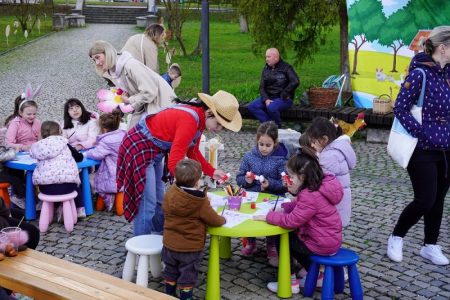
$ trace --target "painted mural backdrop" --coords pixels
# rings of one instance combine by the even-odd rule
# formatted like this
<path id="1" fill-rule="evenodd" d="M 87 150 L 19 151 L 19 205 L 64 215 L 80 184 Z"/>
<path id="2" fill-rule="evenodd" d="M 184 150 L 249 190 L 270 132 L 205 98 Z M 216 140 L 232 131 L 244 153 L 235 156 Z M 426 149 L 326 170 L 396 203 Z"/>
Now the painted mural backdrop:
<path id="1" fill-rule="evenodd" d="M 383 94 L 391 95 L 395 99 L 399 91 L 400 86 L 406 76 L 410 60 L 417 51 L 422 51 L 418 46 L 419 40 L 427 37 L 431 29 L 440 25 L 450 25 L 450 0 L 347 0 L 347 7 L 349 19 L 349 50 L 350 70 L 353 93 L 356 106 L 361 107 L 372 108 L 372 99 Z"/>

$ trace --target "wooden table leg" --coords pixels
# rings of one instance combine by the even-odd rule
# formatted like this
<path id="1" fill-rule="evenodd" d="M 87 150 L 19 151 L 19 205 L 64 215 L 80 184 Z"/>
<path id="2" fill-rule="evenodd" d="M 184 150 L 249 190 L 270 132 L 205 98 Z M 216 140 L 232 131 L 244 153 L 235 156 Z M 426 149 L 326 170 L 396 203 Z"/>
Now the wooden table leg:
<path id="1" fill-rule="evenodd" d="M 281 298 L 288 298 L 292 297 L 291 282 L 290 275 L 290 262 L 289 239 L 289 233 L 284 233 L 280 235 L 280 251 L 279 256 L 278 279 L 278 291 L 277 295 Z"/>
<path id="2" fill-rule="evenodd" d="M 85 211 L 86 215 L 92 215 L 93 213 L 93 208 L 91 191 L 89 179 L 88 167 L 84 167 L 86 168 L 82 168 L 82 174 L 81 178 L 82 182 L 82 196 L 84 201 Z"/>
<path id="3" fill-rule="evenodd" d="M 209 300 L 215 300 L 220 299 L 220 272 L 219 249 L 219 237 L 211 234 L 210 239 L 210 246 L 209 257 L 207 278 L 206 299 Z"/>
<path id="4" fill-rule="evenodd" d="M 26 173 L 26 185 L 25 206 L 25 218 L 27 221 L 36 219 L 36 204 L 34 196 L 34 186 L 32 181 L 32 177 L 33 171 L 27 170 Z"/>
<path id="5" fill-rule="evenodd" d="M 220 244 L 219 242 L 220 249 L 219 254 L 220 258 L 224 259 L 228 259 L 231 258 L 231 238 L 229 237 L 220 237 Z"/>

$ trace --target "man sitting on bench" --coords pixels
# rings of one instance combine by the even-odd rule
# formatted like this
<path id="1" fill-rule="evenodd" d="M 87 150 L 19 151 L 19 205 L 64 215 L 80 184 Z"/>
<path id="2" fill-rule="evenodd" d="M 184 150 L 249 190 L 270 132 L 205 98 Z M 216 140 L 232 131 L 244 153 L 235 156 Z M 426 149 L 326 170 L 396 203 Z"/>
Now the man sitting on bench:
<path id="1" fill-rule="evenodd" d="M 293 101 L 295 94 L 295 90 L 299 84 L 299 79 L 293 67 L 289 64 L 283 61 L 280 57 L 279 51 L 275 48 L 269 48 L 266 52 L 266 64 L 262 72 L 260 84 L 260 96 L 251 103 L 249 104 L 248 109 L 251 114 L 262 123 L 268 121 L 274 121 L 281 129 L 281 124 L 280 111 L 288 109 L 293 105 Z"/>

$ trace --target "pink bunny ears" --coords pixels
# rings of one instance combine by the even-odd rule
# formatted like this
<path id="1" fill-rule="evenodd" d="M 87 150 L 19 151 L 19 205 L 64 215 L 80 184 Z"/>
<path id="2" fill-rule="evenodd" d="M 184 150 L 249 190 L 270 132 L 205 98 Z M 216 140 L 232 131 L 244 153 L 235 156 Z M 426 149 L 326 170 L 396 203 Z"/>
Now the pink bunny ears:
<path id="1" fill-rule="evenodd" d="M 41 91 L 42 84 L 40 85 L 34 90 L 33 89 L 30 83 L 28 83 L 25 89 L 24 93 L 21 94 L 21 98 L 22 100 L 19 105 L 19 110 L 24 103 L 28 101 L 34 101 L 37 96 L 40 95 Z"/>

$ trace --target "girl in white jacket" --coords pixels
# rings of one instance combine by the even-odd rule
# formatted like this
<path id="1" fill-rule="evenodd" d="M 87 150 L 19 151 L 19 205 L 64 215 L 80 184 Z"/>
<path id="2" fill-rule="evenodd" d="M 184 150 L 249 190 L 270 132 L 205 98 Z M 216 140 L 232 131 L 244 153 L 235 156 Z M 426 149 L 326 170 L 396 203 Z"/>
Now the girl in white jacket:
<path id="1" fill-rule="evenodd" d="M 93 147 L 95 143 L 97 135 L 99 134 L 99 129 L 97 123 L 97 115 L 87 111 L 81 101 L 75 98 L 72 98 L 67 100 L 64 106 L 63 136 L 68 139 L 70 145 L 78 150 L 87 149 Z"/>

